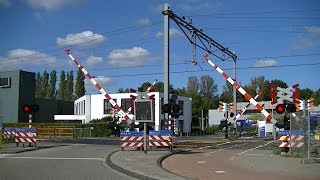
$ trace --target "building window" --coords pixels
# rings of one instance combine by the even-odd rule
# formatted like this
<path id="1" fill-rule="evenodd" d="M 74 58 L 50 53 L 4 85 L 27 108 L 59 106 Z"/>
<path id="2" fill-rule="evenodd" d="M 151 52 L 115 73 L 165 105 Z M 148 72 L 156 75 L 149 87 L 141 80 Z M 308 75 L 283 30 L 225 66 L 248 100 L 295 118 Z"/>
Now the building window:
<path id="1" fill-rule="evenodd" d="M 106 99 L 104 99 L 104 104 L 103 108 L 105 108 L 103 110 L 104 114 L 110 114 L 110 110 L 112 107 L 111 103 Z M 116 102 L 116 99 L 114 99 L 112 100 Z"/>
<path id="2" fill-rule="evenodd" d="M 121 107 L 124 112 L 125 112 L 131 107 L 132 103 L 133 103 L 131 99 L 127 98 L 129 99 L 121 99 Z M 131 113 L 129 114 L 133 114 L 134 110 L 132 105 Z"/>
<path id="3" fill-rule="evenodd" d="M 180 100 L 178 102 L 179 107 L 180 105 L 180 110 L 181 110 L 179 114 L 182 115 L 183 115 L 184 103 L 184 101 Z"/>

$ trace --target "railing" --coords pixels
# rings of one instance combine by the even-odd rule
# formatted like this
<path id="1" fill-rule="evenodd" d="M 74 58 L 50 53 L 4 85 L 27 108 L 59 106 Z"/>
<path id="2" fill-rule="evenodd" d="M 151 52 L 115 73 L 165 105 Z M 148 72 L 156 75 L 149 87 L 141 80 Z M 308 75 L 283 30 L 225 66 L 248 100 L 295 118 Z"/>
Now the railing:
<path id="1" fill-rule="evenodd" d="M 50 127 L 46 128 L 37 128 L 38 136 L 49 136 L 50 138 L 53 137 L 75 137 L 75 127 Z"/>

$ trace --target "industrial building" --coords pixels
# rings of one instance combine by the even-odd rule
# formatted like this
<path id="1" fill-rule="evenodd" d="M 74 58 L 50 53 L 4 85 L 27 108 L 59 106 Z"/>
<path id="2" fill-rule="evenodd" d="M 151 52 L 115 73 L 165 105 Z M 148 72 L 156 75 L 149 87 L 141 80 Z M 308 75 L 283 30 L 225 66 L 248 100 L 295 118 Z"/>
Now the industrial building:
<path id="1" fill-rule="evenodd" d="M 32 105 L 36 104 L 39 105 L 39 111 L 33 114 L 33 122 L 53 122 L 53 114 L 73 114 L 73 101 L 64 101 L 48 99 L 39 99 L 35 98 L 35 73 L 19 70 L 14 71 L 0 72 L 0 123 L 6 123 L 29 122 L 29 117 L 28 119 L 29 114 L 23 111 L 23 105 Z"/>

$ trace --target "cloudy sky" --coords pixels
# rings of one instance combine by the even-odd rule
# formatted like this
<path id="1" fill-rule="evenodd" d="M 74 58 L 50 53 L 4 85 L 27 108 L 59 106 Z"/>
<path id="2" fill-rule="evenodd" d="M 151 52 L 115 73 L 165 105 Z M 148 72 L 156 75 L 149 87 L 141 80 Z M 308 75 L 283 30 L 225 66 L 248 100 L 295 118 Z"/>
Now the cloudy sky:
<path id="1" fill-rule="evenodd" d="M 17 1 L 7 0 L 0 0 L 0 71 L 7 71 L 20 69 L 33 72 L 51 71 L 52 69 L 70 71 L 77 71 L 77 68 L 64 53 L 64 49 L 70 48 L 73 56 L 100 82 L 107 92 L 114 93 L 120 88 L 136 88 L 144 82 L 152 82 L 156 79 L 163 81 L 163 16 L 160 11 L 166 1 L 152 0 L 111 0 L 107 1 L 93 0 L 21 0 Z M 315 91 L 320 88 L 319 74 L 320 66 L 320 3 L 316 0 L 299 1 L 295 0 L 279 0 L 260 1 L 246 0 L 242 1 L 232 0 L 176 0 L 168 2 L 174 13 L 180 16 L 185 16 L 196 27 L 203 30 L 210 37 L 237 54 L 237 80 L 242 84 L 248 84 L 251 78 L 263 75 L 269 80 L 276 79 L 281 79 L 289 85 L 299 83 L 301 88 L 310 88 Z M 189 76 L 211 75 L 217 84 L 220 92 L 225 84 L 223 77 L 201 58 L 206 53 L 197 48 L 196 57 L 199 66 L 193 66 L 191 62 L 193 53 L 191 44 L 174 21 L 170 21 L 170 82 L 176 88 L 185 87 Z M 211 56 L 212 61 L 218 65 L 233 77 L 233 61 L 222 61 Z M 88 93 L 95 93 L 94 87 L 88 82 L 86 82 Z"/>

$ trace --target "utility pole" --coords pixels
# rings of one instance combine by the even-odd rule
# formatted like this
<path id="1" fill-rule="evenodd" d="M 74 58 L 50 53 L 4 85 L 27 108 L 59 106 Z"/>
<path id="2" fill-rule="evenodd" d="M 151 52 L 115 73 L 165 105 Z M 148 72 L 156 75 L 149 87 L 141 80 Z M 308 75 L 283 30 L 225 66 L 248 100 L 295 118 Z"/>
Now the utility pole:
<path id="1" fill-rule="evenodd" d="M 236 90 L 237 92 L 236 87 L 233 86 L 233 96 L 234 108 L 234 112 L 233 112 L 235 116 L 237 113 L 237 105 Z M 234 75 L 234 81 L 236 81 L 236 59 L 233 59 L 234 69 L 234 73 L 233 71 Z M 238 123 L 234 122 L 235 134 L 237 134 L 237 124 Z"/>
<path id="2" fill-rule="evenodd" d="M 162 13 L 164 16 L 164 27 L 163 31 L 164 39 L 163 45 L 164 43 L 164 98 L 163 100 L 164 104 L 169 104 L 169 17 L 170 11 L 169 4 L 165 2 L 164 7 Z M 171 119 L 169 119 L 169 113 L 164 113 L 164 116 L 165 120 L 171 121 Z M 170 150 L 172 151 L 172 146 L 170 146 Z M 172 122 L 171 123 L 172 125 Z M 173 128 L 172 129 L 173 131 Z"/>

